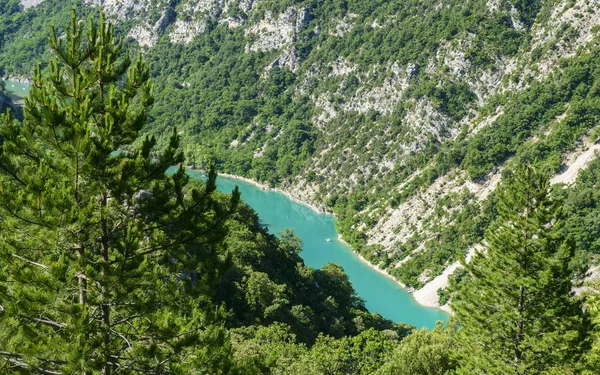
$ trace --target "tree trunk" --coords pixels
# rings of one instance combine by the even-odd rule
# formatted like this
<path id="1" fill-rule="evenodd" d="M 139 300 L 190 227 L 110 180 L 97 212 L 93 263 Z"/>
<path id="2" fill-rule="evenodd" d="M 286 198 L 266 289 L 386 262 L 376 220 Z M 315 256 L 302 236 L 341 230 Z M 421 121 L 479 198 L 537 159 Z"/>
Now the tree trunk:
<path id="1" fill-rule="evenodd" d="M 102 307 L 101 305 L 102 313 L 103 339 L 103 353 L 106 361 L 102 369 L 102 375 L 110 375 L 111 373 L 110 356 L 111 358 L 110 345 L 110 301 L 108 297 L 106 274 L 106 268 L 103 272 L 102 280 L 101 293 Z M 107 226 L 107 222 L 104 216 L 104 211 L 107 204 L 107 196 L 103 193 L 101 203 L 101 211 L 102 239 L 101 243 L 102 249 L 102 259 L 105 264 L 108 268 L 109 256 L 108 233 Z"/>

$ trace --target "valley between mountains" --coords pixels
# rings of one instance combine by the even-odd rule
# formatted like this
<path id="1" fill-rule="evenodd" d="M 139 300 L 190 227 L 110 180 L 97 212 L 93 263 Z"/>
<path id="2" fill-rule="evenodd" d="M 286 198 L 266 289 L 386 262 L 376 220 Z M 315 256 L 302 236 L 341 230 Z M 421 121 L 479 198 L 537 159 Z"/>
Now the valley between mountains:
<path id="1" fill-rule="evenodd" d="M 600 115 L 600 2 L 593 0 L 562 1 L 456 0 L 396 1 L 240 0 L 162 1 L 86 0 L 76 5 L 82 15 L 104 10 L 129 48 L 140 50 L 150 64 L 157 99 L 144 132 L 158 137 L 159 145 L 165 146 L 174 125 L 180 134 L 186 163 L 202 169 L 214 164 L 219 171 L 281 189 L 292 197 L 336 215 L 338 232 L 366 260 L 415 291 L 415 299 L 427 306 L 446 306 L 463 261 L 482 245 L 483 235 L 495 216 L 496 187 L 507 170 L 520 163 L 537 163 L 551 173 L 556 187 L 570 197 L 567 222 L 575 226 L 586 221 L 588 234 L 577 239 L 579 256 L 594 263 L 600 248 L 589 239 L 600 232 L 600 225 L 590 223 L 593 212 L 580 213 L 577 198 L 587 188 L 577 179 L 582 169 L 595 178 L 599 164 L 595 161 Z M 64 19 L 70 5 L 65 0 L 21 1 L 23 19 L 4 32 L 0 62 L 5 77 L 28 77 L 36 59 L 45 54 L 40 33 L 48 23 Z"/>

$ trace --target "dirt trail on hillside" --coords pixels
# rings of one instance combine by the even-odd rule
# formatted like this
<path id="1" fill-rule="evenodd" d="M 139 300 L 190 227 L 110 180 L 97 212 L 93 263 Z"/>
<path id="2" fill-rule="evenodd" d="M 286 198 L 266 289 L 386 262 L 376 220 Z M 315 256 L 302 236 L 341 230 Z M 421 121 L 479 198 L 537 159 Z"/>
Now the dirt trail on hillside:
<path id="1" fill-rule="evenodd" d="M 595 157 L 595 152 L 600 149 L 600 144 L 592 144 L 588 149 L 579 155 L 577 157 L 574 162 L 570 164 L 567 170 L 551 179 L 551 184 L 562 183 L 568 184 L 573 183 L 576 179 L 580 170 L 586 167 L 591 160 Z"/>

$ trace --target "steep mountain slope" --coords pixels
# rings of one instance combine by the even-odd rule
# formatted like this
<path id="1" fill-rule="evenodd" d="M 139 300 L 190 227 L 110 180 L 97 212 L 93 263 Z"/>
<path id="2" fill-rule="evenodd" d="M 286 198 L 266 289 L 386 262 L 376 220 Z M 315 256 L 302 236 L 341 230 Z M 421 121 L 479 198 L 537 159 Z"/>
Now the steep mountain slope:
<path id="1" fill-rule="evenodd" d="M 465 257 L 469 249 L 481 242 L 485 230 L 495 215 L 494 188 L 513 163 L 538 161 L 556 174 L 569 164 L 569 155 L 593 142 L 600 113 L 599 0 L 477 0 L 331 1 L 309 0 L 160 0 L 87 0 L 79 6 L 83 15 L 97 7 L 106 11 L 128 43 L 137 44 L 151 64 L 158 97 L 147 132 L 162 137 L 174 125 L 182 135 L 187 162 L 202 168 L 214 163 L 221 171 L 245 176 L 286 190 L 296 197 L 335 213 L 343 236 L 371 262 L 387 270 L 408 286 L 419 288 Z M 10 52 L 18 50 L 19 36 L 29 36 L 32 44 L 41 18 L 59 20 L 69 8 L 69 1 L 48 0 L 15 16 L 20 18 L 6 34 L 0 64 L 6 74 L 26 73 L 35 59 L 22 57 L 11 63 Z M 34 50 L 31 58 L 44 53 Z"/>

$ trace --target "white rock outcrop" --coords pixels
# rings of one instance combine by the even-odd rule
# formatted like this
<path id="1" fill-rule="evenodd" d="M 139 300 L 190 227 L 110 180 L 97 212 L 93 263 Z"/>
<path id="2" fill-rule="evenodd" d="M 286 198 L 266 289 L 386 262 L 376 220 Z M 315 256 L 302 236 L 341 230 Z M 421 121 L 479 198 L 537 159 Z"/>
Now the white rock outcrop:
<path id="1" fill-rule="evenodd" d="M 20 3 L 24 10 L 25 9 L 26 9 L 34 7 L 38 5 L 44 1 L 45 0 L 21 0 Z"/>
<path id="2" fill-rule="evenodd" d="M 245 32 L 245 36 L 255 40 L 246 46 L 246 51 L 266 51 L 277 50 L 290 45 L 295 41 L 298 34 L 310 20 L 310 16 L 306 8 L 302 8 L 290 7 L 276 17 L 269 12 L 266 13 L 264 18 L 259 22 L 249 27 Z"/>
<path id="3" fill-rule="evenodd" d="M 198 21 L 194 21 L 188 22 L 178 19 L 175 23 L 173 29 L 169 35 L 169 37 L 172 43 L 179 43 L 188 44 L 198 35 L 205 32 L 206 26 L 206 21 L 202 20 Z"/>

